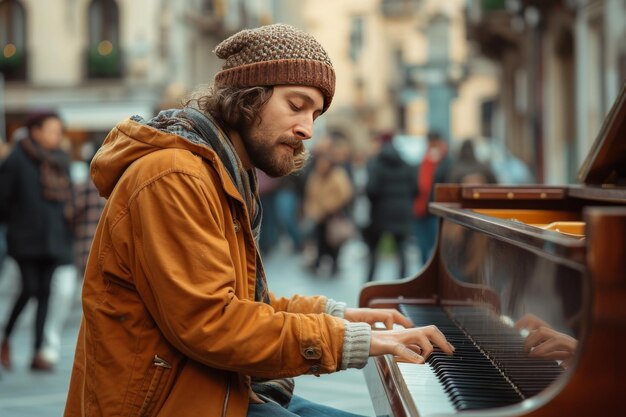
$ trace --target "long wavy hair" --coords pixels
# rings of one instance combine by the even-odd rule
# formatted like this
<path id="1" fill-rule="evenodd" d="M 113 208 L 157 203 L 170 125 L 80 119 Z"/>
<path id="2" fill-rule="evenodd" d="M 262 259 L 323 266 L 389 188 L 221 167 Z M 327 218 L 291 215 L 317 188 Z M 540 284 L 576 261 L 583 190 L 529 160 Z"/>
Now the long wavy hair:
<path id="1" fill-rule="evenodd" d="M 211 116 L 225 130 L 231 129 L 243 136 L 250 132 L 254 125 L 261 123 L 261 111 L 273 94 L 273 86 L 237 87 L 217 87 L 209 86 L 196 91 L 184 102 L 184 106 L 191 106 Z M 307 150 L 295 156 L 293 173 L 304 167 L 309 156 Z"/>

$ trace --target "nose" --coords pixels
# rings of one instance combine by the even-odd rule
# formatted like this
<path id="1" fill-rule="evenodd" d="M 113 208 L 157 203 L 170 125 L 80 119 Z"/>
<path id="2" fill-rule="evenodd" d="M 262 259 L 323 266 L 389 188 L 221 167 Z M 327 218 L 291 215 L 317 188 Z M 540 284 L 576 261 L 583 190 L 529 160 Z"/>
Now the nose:
<path id="1" fill-rule="evenodd" d="M 313 134 L 313 117 L 303 117 L 294 127 L 294 135 L 298 138 L 303 140 L 310 139 Z"/>

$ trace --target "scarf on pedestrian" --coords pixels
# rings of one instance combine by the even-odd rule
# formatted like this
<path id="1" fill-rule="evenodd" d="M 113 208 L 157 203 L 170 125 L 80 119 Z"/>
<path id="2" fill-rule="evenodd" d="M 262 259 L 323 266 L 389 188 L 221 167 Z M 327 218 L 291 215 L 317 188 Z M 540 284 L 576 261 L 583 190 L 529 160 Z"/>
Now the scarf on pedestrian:
<path id="1" fill-rule="evenodd" d="M 43 197 L 47 201 L 64 204 L 64 216 L 69 221 L 73 214 L 71 181 L 68 174 L 69 168 L 67 159 L 59 152 L 50 151 L 43 148 L 32 138 L 28 137 L 18 142 L 21 147 L 26 154 L 39 168 L 39 180 L 42 190 Z"/>
<path id="2" fill-rule="evenodd" d="M 192 107 L 187 107 L 181 110 L 175 109 L 162 111 L 154 118 L 147 122 L 138 116 L 133 116 L 133 120 L 146 124 L 159 130 L 177 135 L 195 144 L 206 146 L 214 151 L 220 159 L 240 194 L 243 198 L 247 208 L 256 247 L 256 267 L 255 300 L 270 304 L 269 294 L 264 269 L 258 248 L 262 215 L 262 208 L 258 192 L 258 181 L 254 169 L 246 171 L 243 166 L 232 143 L 223 131 L 212 118 Z M 261 403 L 272 401 L 286 407 L 290 402 L 295 384 L 291 378 L 286 378 L 274 380 L 253 379 L 250 401 L 254 403 Z"/>

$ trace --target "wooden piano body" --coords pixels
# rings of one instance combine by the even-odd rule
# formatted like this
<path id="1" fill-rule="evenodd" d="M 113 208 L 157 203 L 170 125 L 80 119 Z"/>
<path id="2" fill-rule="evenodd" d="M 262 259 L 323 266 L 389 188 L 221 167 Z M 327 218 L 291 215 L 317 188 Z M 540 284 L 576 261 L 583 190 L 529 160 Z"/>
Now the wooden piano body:
<path id="1" fill-rule="evenodd" d="M 368 284 L 362 289 L 359 302 L 361 307 L 388 308 L 403 304 L 421 306 L 437 305 L 444 307 L 472 305 L 487 309 L 513 323 L 527 313 L 537 316 L 559 331 L 578 339 L 574 362 L 552 383 L 538 394 L 514 404 L 496 408 L 453 412 L 466 416 L 626 416 L 626 88 L 625 84 L 579 174 L 579 180 L 585 185 L 560 187 L 534 186 L 439 185 L 429 211 L 439 217 L 438 241 L 433 255 L 416 277 L 393 282 Z M 377 416 L 418 416 L 420 402 L 428 402 L 430 398 L 414 398 L 392 356 L 372 358 L 364 371 Z"/>

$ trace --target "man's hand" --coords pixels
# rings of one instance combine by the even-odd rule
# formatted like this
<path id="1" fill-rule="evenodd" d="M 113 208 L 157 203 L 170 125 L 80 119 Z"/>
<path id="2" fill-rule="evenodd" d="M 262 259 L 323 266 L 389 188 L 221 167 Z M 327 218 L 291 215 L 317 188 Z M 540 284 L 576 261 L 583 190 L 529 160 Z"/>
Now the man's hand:
<path id="1" fill-rule="evenodd" d="M 392 309 L 353 308 L 346 308 L 344 315 L 345 319 L 351 322 L 362 322 L 367 323 L 373 326 L 376 322 L 380 322 L 384 323 L 386 329 L 392 330 L 394 324 L 399 324 L 406 328 L 413 327 L 413 325 L 410 320 L 401 314 L 398 310 Z"/>
<path id="2" fill-rule="evenodd" d="M 377 356 L 387 354 L 392 354 L 402 360 L 409 362 L 421 364 L 426 360 L 433 350 L 433 344 L 445 353 L 450 354 L 454 353 L 454 347 L 448 343 L 445 337 L 435 325 L 429 325 L 424 327 L 394 330 L 372 331 L 369 356 Z"/>
<path id="3" fill-rule="evenodd" d="M 541 327 L 545 327 L 549 328 L 551 327 L 548 323 L 536 316 L 531 313 L 526 314 L 515 323 L 514 327 L 519 330 L 526 329 L 529 331 L 532 331 L 540 328 Z"/>
<path id="4" fill-rule="evenodd" d="M 562 360 L 561 366 L 568 369 L 575 355 L 578 341 L 570 336 L 556 331 L 548 327 L 540 327 L 530 332 L 524 343 L 524 350 L 529 353 L 529 357 L 535 357 L 550 360 Z"/>

